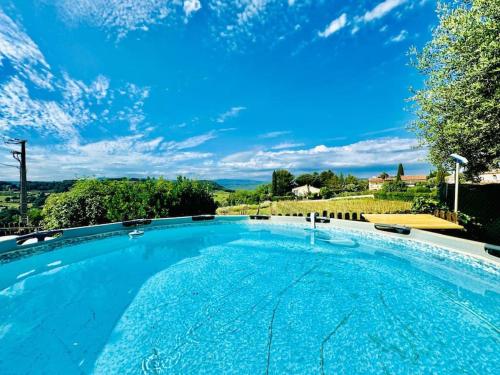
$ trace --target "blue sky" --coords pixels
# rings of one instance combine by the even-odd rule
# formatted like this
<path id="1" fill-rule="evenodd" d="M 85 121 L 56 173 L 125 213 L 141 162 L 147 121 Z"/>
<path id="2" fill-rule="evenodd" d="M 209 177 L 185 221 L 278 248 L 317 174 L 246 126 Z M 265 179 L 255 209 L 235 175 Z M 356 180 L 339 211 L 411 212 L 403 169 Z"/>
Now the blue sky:
<path id="1" fill-rule="evenodd" d="M 415 148 L 417 141 L 405 128 L 413 117 L 408 109 L 409 86 L 421 86 L 422 78 L 408 64 L 407 52 L 412 44 L 420 48 L 430 37 L 432 28 L 437 22 L 434 0 L 313 1 L 309 0 L 78 0 L 0 0 L 0 136 L 28 138 L 29 179 L 47 180 L 91 176 L 163 176 L 170 178 L 180 174 L 201 178 L 242 178 L 267 180 L 274 168 L 287 168 L 295 172 L 330 169 L 368 177 L 384 170 L 394 174 L 397 163 L 403 162 L 408 173 L 428 172 L 425 150 Z M 17 170 L 0 166 L 0 179 L 16 179 Z M 0 145 L 0 163 L 11 163 L 7 149 Z"/>

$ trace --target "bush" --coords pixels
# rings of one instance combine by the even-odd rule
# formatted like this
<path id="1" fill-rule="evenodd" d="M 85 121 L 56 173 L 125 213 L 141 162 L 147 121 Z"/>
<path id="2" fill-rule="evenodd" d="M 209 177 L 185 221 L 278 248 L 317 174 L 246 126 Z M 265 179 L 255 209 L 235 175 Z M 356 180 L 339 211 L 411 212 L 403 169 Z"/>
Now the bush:
<path id="1" fill-rule="evenodd" d="M 100 224 L 107 222 L 107 202 L 109 195 L 108 185 L 98 180 L 82 180 L 77 182 L 69 192 L 51 194 L 48 198 L 43 208 L 42 213 L 43 218 L 42 223 L 43 227 L 49 229 Z"/>
<path id="2" fill-rule="evenodd" d="M 403 192 L 407 190 L 407 187 L 405 183 L 399 180 L 393 180 L 385 182 L 384 182 L 382 186 L 382 191 L 387 192 Z"/>
<path id="3" fill-rule="evenodd" d="M 407 189 L 407 192 L 416 193 L 430 193 L 431 191 L 431 190 L 428 186 L 424 185 L 416 185 L 415 187 L 411 187 Z"/>
<path id="4" fill-rule="evenodd" d="M 160 217 L 205 214 L 215 213 L 216 205 L 209 187 L 202 183 L 179 177 L 175 182 L 153 179 L 142 181 L 117 180 L 113 181 L 103 180 L 79 180 L 69 192 L 50 194 L 42 211 L 43 220 L 42 225 L 48 229 L 92 225 L 141 218 L 156 218 Z"/>
<path id="5" fill-rule="evenodd" d="M 425 193 L 414 193 L 410 191 L 404 192 L 392 192 L 376 191 L 374 195 L 376 199 L 389 200 L 397 200 L 411 202 L 418 197 L 424 198 L 435 199 L 437 200 L 437 192 Z"/>
<path id="6" fill-rule="evenodd" d="M 417 196 L 413 201 L 412 208 L 412 212 L 419 213 L 433 213 L 437 209 L 446 209 L 446 206 L 437 199 L 429 197 L 421 196 Z"/>
<path id="7" fill-rule="evenodd" d="M 37 208 L 32 208 L 28 210 L 28 220 L 31 225 L 33 225 L 38 226 L 40 223 L 42 219 L 42 213 L 41 209 Z"/>

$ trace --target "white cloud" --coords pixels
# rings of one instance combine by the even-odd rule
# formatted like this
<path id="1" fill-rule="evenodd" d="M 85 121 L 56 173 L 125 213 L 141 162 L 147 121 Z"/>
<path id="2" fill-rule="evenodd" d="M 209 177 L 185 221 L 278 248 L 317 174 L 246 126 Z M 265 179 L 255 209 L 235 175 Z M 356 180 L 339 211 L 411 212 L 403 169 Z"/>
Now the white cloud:
<path id="1" fill-rule="evenodd" d="M 227 171 L 249 172 L 266 171 L 278 168 L 286 168 L 294 170 L 308 169 L 349 168 L 396 164 L 400 162 L 407 164 L 418 164 L 423 163 L 426 156 L 426 150 L 415 149 L 418 143 L 415 139 L 393 137 L 368 140 L 344 146 L 329 147 L 321 145 L 308 149 L 273 151 L 254 151 L 242 152 L 230 155 L 220 160 L 219 167 Z"/>
<path id="2" fill-rule="evenodd" d="M 56 0 L 54 3 L 65 21 L 69 23 L 77 23 L 84 22 L 94 26 L 103 28 L 119 39 L 124 38 L 130 31 L 144 30 L 148 30 L 148 25 L 159 24 L 167 21 L 167 18 L 175 19 L 175 14 L 187 15 L 187 12 L 194 12 L 199 1 L 195 0 L 188 0 L 183 2 L 180 0 L 116 0 Z"/>
<path id="3" fill-rule="evenodd" d="M 208 152 L 183 151 L 182 146 L 169 148 L 173 143 L 165 141 L 162 137 L 149 138 L 143 135 L 135 135 L 103 140 L 97 142 L 83 143 L 76 141 L 46 147 L 30 146 L 28 156 L 30 179 L 36 180 L 69 178 L 91 176 L 121 177 L 126 176 L 164 176 L 171 178 L 180 174 L 203 178 L 215 178 L 227 176 L 240 176 L 260 178 L 269 176 L 272 169 L 287 168 L 293 171 L 347 168 L 377 167 L 387 165 L 396 165 L 400 162 L 410 166 L 422 164 L 426 156 L 426 150 L 416 149 L 417 143 L 416 139 L 394 137 L 368 140 L 342 146 L 330 147 L 322 145 L 304 149 L 268 150 L 251 149 L 221 157 Z M 3 167 L 0 171 L 0 179 L 16 179 L 17 170 Z M 202 138 L 195 142 L 191 139 L 177 142 L 178 146 L 183 143 L 200 144 Z M 0 153 L 0 162 L 11 162 L 7 158 L 1 159 L 4 155 Z"/>
<path id="4" fill-rule="evenodd" d="M 181 150 L 196 147 L 203 144 L 212 139 L 217 138 L 215 131 L 210 132 L 188 138 L 182 141 L 170 141 L 163 147 L 167 150 Z"/>
<path id="5" fill-rule="evenodd" d="M 295 148 L 300 147 L 305 145 L 302 143 L 283 142 L 281 143 L 276 145 L 271 148 L 274 150 L 279 150 Z"/>
<path id="6" fill-rule="evenodd" d="M 167 176 L 174 177 L 184 171 L 198 171 L 197 165 L 191 167 L 192 162 L 206 160 L 213 156 L 210 152 L 186 152 L 178 150 L 162 150 L 164 141 L 162 137 L 147 139 L 142 135 L 120 137 L 88 143 L 81 143 L 77 141 L 50 146 L 29 146 L 28 158 L 29 178 L 33 180 L 62 179 L 94 176 L 99 177 L 148 176 Z M 0 172 L 0 179 L 17 179 L 16 169 L 2 168 Z"/>
<path id="7" fill-rule="evenodd" d="M 190 13 L 194 13 L 200 10 L 202 6 L 199 0 L 185 0 L 183 6 L 183 8 L 185 15 L 189 17 L 192 14 Z"/>
<path id="8" fill-rule="evenodd" d="M 5 60 L 9 60 L 18 73 L 25 79 L 28 79 L 41 88 L 52 89 L 52 81 L 53 77 L 50 71 L 50 67 L 40 50 L 33 40 L 9 17 L 0 9 L 0 66 L 2 66 Z"/>
<path id="9" fill-rule="evenodd" d="M 259 135 L 259 138 L 269 139 L 274 138 L 281 137 L 279 136 L 287 135 L 291 133 L 291 131 L 273 131 L 271 132 L 270 132 Z"/>
<path id="10" fill-rule="evenodd" d="M 246 107 L 240 106 L 236 107 L 233 107 L 231 108 L 227 111 L 219 115 L 216 121 L 216 122 L 220 123 L 224 123 L 227 119 L 237 117 L 241 111 L 246 110 Z"/>
<path id="11" fill-rule="evenodd" d="M 0 130 L 11 133 L 18 127 L 34 128 L 42 135 L 55 135 L 66 139 L 79 137 L 79 129 L 90 123 L 99 121 L 107 123 L 117 120 L 128 121 L 133 130 L 144 120 L 143 105 L 149 94 L 149 89 L 130 84 L 117 90 L 110 89 L 110 80 L 101 74 L 89 85 L 66 74 L 54 75 L 43 54 L 37 45 L 16 23 L 0 10 L 0 65 L 9 62 L 16 70 L 0 82 Z M 120 95 L 126 99 L 120 100 L 121 108 L 115 114 L 110 111 L 114 98 Z M 50 96 L 44 95 L 50 92 Z"/>
<path id="12" fill-rule="evenodd" d="M 76 131 L 73 125 L 79 121 L 69 112 L 73 109 L 76 114 L 83 118 L 87 114 L 80 111 L 76 108 L 71 108 L 71 101 L 65 106 L 53 101 L 44 101 L 31 98 L 25 83 L 18 78 L 14 77 L 6 83 L 0 87 L 0 130 L 6 131 L 18 126 L 31 127 L 50 132 L 56 133 L 64 137 L 71 137 L 76 135 Z"/>
<path id="13" fill-rule="evenodd" d="M 395 8 L 402 4 L 406 2 L 406 0 L 385 0 L 377 5 L 371 10 L 366 12 L 363 17 L 364 22 L 369 22 L 383 17 Z"/>
<path id="14" fill-rule="evenodd" d="M 407 38 L 408 34 L 409 33 L 405 30 L 401 30 L 399 34 L 392 37 L 391 37 L 389 41 L 395 43 L 401 42 L 403 41 Z"/>
<path id="15" fill-rule="evenodd" d="M 237 15 L 237 24 L 241 25 L 245 24 L 255 17 L 264 10 L 266 6 L 269 2 L 269 0 L 250 0 L 245 2 L 244 10 Z"/>
<path id="16" fill-rule="evenodd" d="M 345 27 L 347 21 L 347 17 L 346 13 L 343 13 L 342 15 L 335 19 L 326 27 L 324 31 L 318 33 L 319 36 L 325 38 L 329 37 L 329 36 L 338 31 L 344 27 Z"/>

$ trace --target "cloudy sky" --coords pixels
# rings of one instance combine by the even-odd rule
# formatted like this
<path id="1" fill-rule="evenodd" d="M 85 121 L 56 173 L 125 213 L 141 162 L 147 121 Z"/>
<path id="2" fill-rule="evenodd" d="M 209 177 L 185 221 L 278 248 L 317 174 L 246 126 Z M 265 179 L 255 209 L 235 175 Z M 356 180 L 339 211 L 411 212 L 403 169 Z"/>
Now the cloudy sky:
<path id="1" fill-rule="evenodd" d="M 408 64 L 407 51 L 412 44 L 420 48 L 430 37 L 431 29 L 437 22 L 433 0 L 51 0 L 0 0 L 0 136 L 27 138 L 29 180 L 48 180 L 92 176 L 163 176 L 171 178 L 179 174 L 202 178 L 242 178 L 266 180 L 274 168 L 287 168 L 295 172 L 329 169 L 367 176 L 386 170 L 394 174 L 397 163 L 403 162 L 408 172 L 427 172 L 426 152 L 415 148 L 417 141 L 405 128 L 413 116 L 408 110 L 409 86 L 419 87 L 423 79 Z M 17 170 L 0 165 L 0 179 L 17 179 Z M 13 163 L 7 147 L 0 144 L 0 163 Z"/>

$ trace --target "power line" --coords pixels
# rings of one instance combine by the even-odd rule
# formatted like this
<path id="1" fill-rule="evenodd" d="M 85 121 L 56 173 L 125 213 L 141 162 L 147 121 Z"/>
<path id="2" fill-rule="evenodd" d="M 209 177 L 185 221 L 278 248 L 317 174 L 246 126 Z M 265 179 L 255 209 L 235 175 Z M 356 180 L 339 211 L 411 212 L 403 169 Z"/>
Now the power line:
<path id="1" fill-rule="evenodd" d="M 0 165 L 1 165 L 5 166 L 19 169 L 19 168 L 18 166 L 2 163 L 0 163 Z"/>

